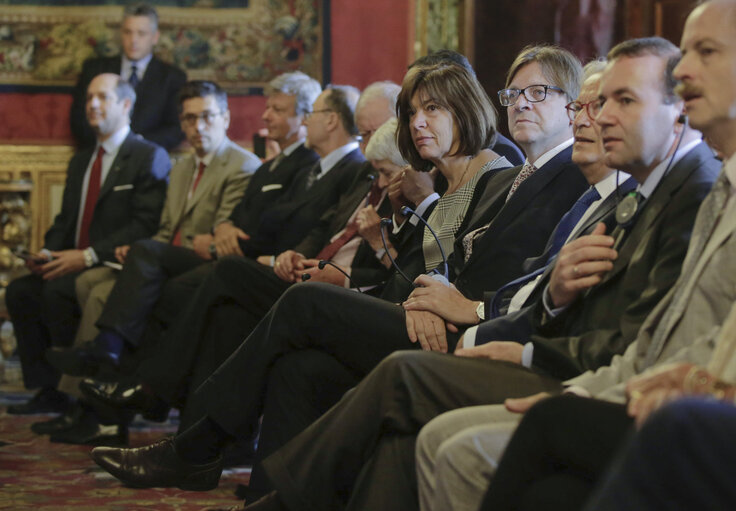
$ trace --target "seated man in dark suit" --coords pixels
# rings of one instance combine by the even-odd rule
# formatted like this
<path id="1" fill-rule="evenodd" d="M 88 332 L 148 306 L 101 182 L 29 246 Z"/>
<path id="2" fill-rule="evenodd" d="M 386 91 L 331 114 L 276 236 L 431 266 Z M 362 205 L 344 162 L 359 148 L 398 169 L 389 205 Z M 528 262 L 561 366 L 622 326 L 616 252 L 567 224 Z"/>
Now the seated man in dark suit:
<path id="1" fill-rule="evenodd" d="M 15 329 L 26 388 L 42 388 L 30 402 L 8 408 L 9 413 L 64 412 L 67 400 L 56 391 L 59 373 L 45 361 L 44 352 L 50 346 L 69 346 L 73 340 L 80 315 L 73 284 L 80 272 L 114 259 L 114 248 L 152 235 L 156 228 L 163 205 L 170 162 L 165 150 L 130 132 L 129 115 L 135 101 L 135 93 L 130 85 L 115 74 L 105 74 L 94 77 L 87 91 L 87 119 L 97 135 L 97 146 L 77 152 L 69 163 L 61 210 L 45 236 L 44 249 L 26 262 L 32 274 L 13 281 L 7 289 L 6 302 Z"/>
<path id="2" fill-rule="evenodd" d="M 318 283 L 290 287 L 233 355 L 209 377 L 187 404 L 189 417 L 202 417 L 172 441 L 161 442 L 145 451 L 93 451 L 97 462 L 125 481 L 145 463 L 146 471 L 134 484 L 188 486 L 188 467 L 196 465 L 203 476 L 200 488 L 213 486 L 220 450 L 232 437 L 247 438 L 254 433 L 268 385 L 270 369 L 279 357 L 313 347 L 335 357 L 359 378 L 366 374 L 387 355 L 400 347 L 446 350 L 444 320 L 432 340 L 423 334 L 410 339 L 406 321 L 428 322 L 434 331 L 436 320 L 427 313 L 407 314 L 397 304 Z M 481 300 L 484 290 L 495 289 L 509 279 L 522 275 L 523 260 L 542 251 L 553 228 L 588 185 L 577 167 L 570 162 L 572 126 L 564 106 L 578 94 L 582 69 L 576 57 L 560 48 L 536 48 L 525 51 L 517 68 L 529 85 L 540 85 L 541 94 L 522 98 L 516 113 L 535 121 L 517 129 L 518 142 L 526 149 L 529 160 L 538 164 L 487 173 L 486 187 L 472 198 L 468 212 L 459 226 L 450 263 L 457 288 L 470 300 Z M 439 81 L 457 75 L 468 77 L 467 71 L 453 64 L 441 64 L 427 68 L 414 68 L 406 75 L 399 105 L 399 147 L 415 168 L 426 168 L 436 161 L 442 165 L 441 157 L 434 158 L 433 144 L 414 132 L 424 133 L 424 117 L 413 112 L 435 111 L 433 102 L 423 101 L 413 82 L 423 76 Z M 448 101 L 461 113 L 474 112 L 484 96 L 490 110 L 490 100 L 482 94 L 459 88 L 447 87 Z M 458 124 L 458 136 L 474 136 L 478 120 L 465 117 Z M 493 138 L 475 137 L 476 150 L 468 144 L 466 151 L 485 153 Z M 159 464 L 148 458 L 169 450 L 175 442 L 177 451 Z M 541 64 L 565 69 L 565 78 L 543 72 Z M 173 466 L 177 467 L 170 478 L 161 474 Z M 117 464 L 118 455 L 129 456 L 123 464 Z M 422 248 L 436 248 L 431 241 Z M 450 343 L 458 333 L 450 332 Z"/>
<path id="3" fill-rule="evenodd" d="M 79 147 L 95 145 L 95 135 L 84 114 L 86 90 L 91 80 L 97 75 L 103 73 L 116 73 L 129 82 L 136 92 L 137 100 L 131 115 L 131 130 L 169 150 L 175 148 L 184 138 L 178 119 L 177 102 L 177 93 L 187 79 L 185 73 L 178 68 L 153 56 L 153 48 L 159 39 L 158 14 L 153 7 L 143 4 L 136 4 L 125 7 L 121 29 L 122 54 L 114 57 L 94 57 L 85 61 L 73 93 L 73 101 L 70 113 L 71 131 Z"/>

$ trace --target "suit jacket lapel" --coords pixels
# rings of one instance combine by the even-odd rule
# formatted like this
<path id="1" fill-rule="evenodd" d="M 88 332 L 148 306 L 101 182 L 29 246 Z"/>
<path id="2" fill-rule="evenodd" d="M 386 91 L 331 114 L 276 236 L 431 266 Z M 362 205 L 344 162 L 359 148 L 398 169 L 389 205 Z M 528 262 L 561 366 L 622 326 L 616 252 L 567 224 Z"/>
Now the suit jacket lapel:
<path id="1" fill-rule="evenodd" d="M 221 170 L 227 167 L 230 154 L 230 142 L 227 138 L 221 145 L 210 163 L 205 169 L 198 185 L 193 195 L 191 200 L 186 201 L 185 209 L 182 216 L 186 215 L 199 201 L 209 193 L 211 188 L 215 185 L 218 180 L 218 175 Z M 190 178 L 189 182 L 189 187 L 193 186 Z M 191 175 L 194 176 L 194 168 Z"/>
<path id="2" fill-rule="evenodd" d="M 671 198 L 687 179 L 690 175 L 701 163 L 703 143 L 684 156 L 662 179 L 651 196 L 643 204 L 643 211 L 636 221 L 623 245 L 619 251 L 619 255 L 612 268 L 604 277 L 599 286 L 603 285 L 625 269 L 651 227 L 668 204 Z"/>
<path id="3" fill-rule="evenodd" d="M 102 186 L 98 198 L 98 203 L 118 184 L 120 177 L 120 172 L 121 168 L 125 168 L 125 162 L 130 156 L 130 142 L 135 136 L 131 131 L 121 145 Z"/>

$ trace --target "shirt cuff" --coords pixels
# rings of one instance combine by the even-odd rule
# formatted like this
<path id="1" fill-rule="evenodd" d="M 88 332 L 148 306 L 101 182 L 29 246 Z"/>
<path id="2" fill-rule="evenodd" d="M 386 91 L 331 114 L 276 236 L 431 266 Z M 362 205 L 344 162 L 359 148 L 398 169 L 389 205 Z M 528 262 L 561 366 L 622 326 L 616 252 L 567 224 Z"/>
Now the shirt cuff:
<path id="1" fill-rule="evenodd" d="M 531 368 L 533 360 L 534 344 L 531 342 L 527 342 L 524 347 L 522 354 L 522 365 L 527 368 Z"/>
<path id="2" fill-rule="evenodd" d="M 463 348 L 467 348 L 474 347 L 475 345 L 478 327 L 478 324 L 467 329 L 463 335 Z"/>
<path id="3" fill-rule="evenodd" d="M 51 254 L 51 251 L 46 248 L 42 248 L 39 252 L 39 254 L 43 256 L 49 261 L 51 261 L 53 258 Z"/>
<path id="4" fill-rule="evenodd" d="M 567 308 L 565 306 L 554 308 L 549 293 L 549 285 L 548 283 L 544 290 L 543 295 L 543 303 L 545 310 L 549 316 L 554 318 Z"/>

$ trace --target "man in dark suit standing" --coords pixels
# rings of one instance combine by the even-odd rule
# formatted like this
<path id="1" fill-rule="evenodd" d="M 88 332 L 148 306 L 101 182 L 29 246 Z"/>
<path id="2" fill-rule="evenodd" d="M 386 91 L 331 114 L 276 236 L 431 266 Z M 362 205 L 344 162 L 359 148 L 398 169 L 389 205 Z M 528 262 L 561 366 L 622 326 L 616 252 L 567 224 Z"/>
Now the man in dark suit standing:
<path id="1" fill-rule="evenodd" d="M 71 131 L 79 148 L 95 145 L 95 133 L 85 117 L 85 98 L 88 85 L 95 76 L 102 73 L 115 73 L 120 75 L 132 85 L 137 95 L 135 106 L 131 113 L 131 130 L 169 150 L 175 148 L 184 138 L 178 119 L 177 102 L 177 93 L 186 80 L 186 75 L 182 70 L 155 57 L 152 52 L 159 38 L 158 15 L 153 7 L 143 4 L 135 4 L 125 8 L 121 28 L 122 55 L 112 57 L 96 57 L 85 61 L 73 93 L 73 101 L 70 113 Z"/>
<path id="2" fill-rule="evenodd" d="M 114 248 L 152 235 L 157 227 L 166 191 L 166 180 L 170 167 L 169 157 L 163 149 L 131 133 L 129 114 L 135 102 L 135 93 L 129 84 L 115 74 L 103 74 L 93 79 L 88 88 L 86 116 L 97 135 L 97 147 L 76 152 L 69 164 L 61 211 L 45 236 L 44 249 L 26 263 L 33 274 L 13 281 L 7 289 L 6 302 L 15 328 L 26 388 L 42 388 L 29 403 L 8 408 L 10 413 L 34 413 L 64 410 L 65 402 L 55 391 L 59 375 L 44 359 L 44 351 L 50 346 L 68 346 L 73 340 L 79 317 L 74 282 L 79 272 L 114 259 Z"/>

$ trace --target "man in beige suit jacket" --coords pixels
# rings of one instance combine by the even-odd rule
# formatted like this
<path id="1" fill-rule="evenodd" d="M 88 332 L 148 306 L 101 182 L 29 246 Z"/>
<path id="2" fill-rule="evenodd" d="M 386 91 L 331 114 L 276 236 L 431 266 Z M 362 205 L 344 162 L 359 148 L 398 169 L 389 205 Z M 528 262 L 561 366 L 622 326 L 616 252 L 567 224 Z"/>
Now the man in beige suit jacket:
<path id="1" fill-rule="evenodd" d="M 203 264 L 212 258 L 213 237 L 211 233 L 215 226 L 226 220 L 243 195 L 253 172 L 261 163 L 257 157 L 229 140 L 225 134 L 230 121 L 226 94 L 213 82 L 191 81 L 182 88 L 179 101 L 182 128 L 194 152 L 184 156 L 175 163 L 170 174 L 170 181 L 157 233 L 150 239 L 116 249 L 115 255 L 123 271 L 105 266 L 91 270 L 76 281 L 77 296 L 83 312 L 75 342 L 77 348 L 97 337 L 99 332 L 95 324 L 105 310 L 125 312 L 134 304 L 154 304 L 166 279 Z M 56 434 L 55 441 L 98 441 L 99 425 L 95 417 L 80 406 L 73 406 L 70 412 L 49 422 L 34 425 L 34 432 Z M 63 375 L 58 388 L 73 397 L 80 397 L 78 389 L 79 378 Z M 85 433 L 67 440 L 56 426 L 76 434 L 81 427 Z M 115 298 L 110 304 L 108 298 L 112 293 Z M 73 422 L 81 425 L 71 428 Z"/>

